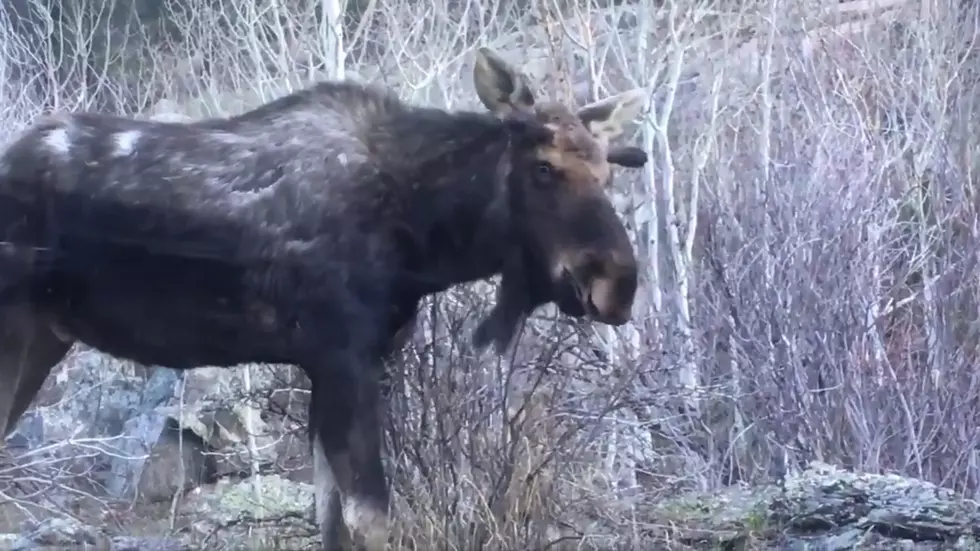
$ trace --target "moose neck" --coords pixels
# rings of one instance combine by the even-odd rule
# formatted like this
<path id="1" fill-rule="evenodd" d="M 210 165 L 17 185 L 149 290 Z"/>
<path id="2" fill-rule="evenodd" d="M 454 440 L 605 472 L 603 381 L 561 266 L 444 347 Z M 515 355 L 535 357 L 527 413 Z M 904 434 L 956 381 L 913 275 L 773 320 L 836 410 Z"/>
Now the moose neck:
<path id="1" fill-rule="evenodd" d="M 500 271 L 504 261 L 518 246 L 513 226 L 508 181 L 512 168 L 512 140 L 507 124 L 489 115 L 473 113 L 448 113 L 434 109 L 414 109 L 405 112 L 388 130 L 400 153 L 383 171 L 399 181 L 396 189 L 407 190 L 397 198 L 397 218 L 401 226 L 398 238 L 403 252 L 405 269 L 416 276 L 411 279 L 423 294 L 442 291 L 453 285 L 489 277 Z"/>

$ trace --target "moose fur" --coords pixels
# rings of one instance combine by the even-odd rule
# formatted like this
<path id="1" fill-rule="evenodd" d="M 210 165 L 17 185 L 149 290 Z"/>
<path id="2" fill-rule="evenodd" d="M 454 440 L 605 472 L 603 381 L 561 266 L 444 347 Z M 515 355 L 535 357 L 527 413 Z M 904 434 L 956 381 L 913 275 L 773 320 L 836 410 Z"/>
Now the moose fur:
<path id="1" fill-rule="evenodd" d="M 516 291 L 503 297 L 523 307 L 552 298 L 564 312 L 615 325 L 628 322 L 637 283 L 637 265 L 631 244 L 603 189 L 611 180 L 610 163 L 639 166 L 646 157 L 635 148 L 609 148 L 609 140 L 642 109 L 643 93 L 634 90 L 574 112 L 558 104 L 536 104 L 527 79 L 490 51 L 480 49 L 474 73 L 477 92 L 490 113 L 456 112 L 406 105 L 388 90 L 347 81 L 318 83 L 236 116 L 188 123 L 145 121 L 88 112 L 50 116 L 32 126 L 0 155 L 0 373 L 0 428 L 8 434 L 71 345 L 78 341 L 115 357 L 177 369 L 261 362 L 298 364 L 311 380 L 310 433 L 316 492 L 315 507 L 325 549 L 340 549 L 348 539 L 371 551 L 383 549 L 388 539 L 389 488 L 382 467 L 378 401 L 384 359 L 396 349 L 422 298 L 461 283 L 489 277 L 513 265 L 505 276 Z"/>

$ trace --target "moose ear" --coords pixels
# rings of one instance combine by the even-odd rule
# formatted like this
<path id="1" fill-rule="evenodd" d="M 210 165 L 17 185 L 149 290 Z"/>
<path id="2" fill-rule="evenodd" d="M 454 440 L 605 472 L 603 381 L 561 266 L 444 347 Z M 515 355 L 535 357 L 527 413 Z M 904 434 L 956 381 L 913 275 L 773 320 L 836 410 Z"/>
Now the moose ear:
<path id="1" fill-rule="evenodd" d="M 489 111 L 499 117 L 505 116 L 515 111 L 528 112 L 532 110 L 535 102 L 534 97 L 529 81 L 525 75 L 507 63 L 503 59 L 487 48 L 480 48 L 477 53 L 473 76 L 475 88 L 479 98 Z"/>
<path id="2" fill-rule="evenodd" d="M 629 146 L 610 148 L 607 154 L 607 162 L 627 168 L 642 168 L 648 161 L 648 157 L 645 151 L 640 148 Z"/>
<path id="3" fill-rule="evenodd" d="M 596 102 L 583 107 L 578 111 L 578 115 L 584 126 L 600 141 L 607 143 L 623 132 L 623 125 L 636 119 L 644 109 L 648 92 L 643 88 L 637 88 Z"/>

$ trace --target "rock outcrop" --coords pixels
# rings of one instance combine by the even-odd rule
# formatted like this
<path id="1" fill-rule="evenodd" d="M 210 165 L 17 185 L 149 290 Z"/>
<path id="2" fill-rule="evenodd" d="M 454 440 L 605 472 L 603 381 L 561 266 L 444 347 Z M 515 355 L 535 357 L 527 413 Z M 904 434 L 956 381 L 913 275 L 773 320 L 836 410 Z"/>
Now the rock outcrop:
<path id="1" fill-rule="evenodd" d="M 49 377 L 33 407 L 25 415 L 6 442 L 14 457 L 30 455 L 31 477 L 49 478 L 44 466 L 57 463 L 61 484 L 66 470 L 84 473 L 86 485 L 99 485 L 110 500 L 170 500 L 173 496 L 229 475 L 243 476 L 284 467 L 292 469 L 309 459 L 305 432 L 296 420 L 305 416 L 304 388 L 308 383 L 295 366 L 252 366 L 247 370 L 206 367 L 184 372 L 162 368 L 148 368 L 115 359 L 79 345 Z"/>
<path id="2" fill-rule="evenodd" d="M 929 483 L 893 475 L 858 474 L 815 463 L 801 474 L 788 477 L 783 483 L 756 487 L 736 487 L 706 494 L 690 494 L 649 507 L 637 522 L 646 546 L 652 549 L 812 550 L 829 551 L 860 550 L 980 550 L 980 509 L 977 504 Z M 71 545 L 86 545 L 112 549 L 253 549 L 258 548 L 307 549 L 317 544 L 316 532 L 311 522 L 312 487 L 276 475 L 204 486 L 189 493 L 179 508 L 176 533 L 165 533 L 166 519 L 160 519 L 158 533 L 121 536 L 70 521 L 50 520 L 38 526 L 26 526 L 24 535 L 0 537 L 0 548 L 29 549 L 62 548 Z M 617 533 L 595 534 L 591 529 L 588 543 L 569 539 L 567 544 L 555 544 L 552 549 L 617 548 Z M 256 501 L 257 487 L 261 489 L 261 505 Z"/>
<path id="3" fill-rule="evenodd" d="M 652 512 L 650 537 L 675 542 L 678 549 L 759 549 L 839 551 L 862 549 L 871 550 L 901 550 L 980 549 L 980 508 L 976 503 L 930 483 L 894 475 L 858 474 L 815 462 L 801 474 L 788 477 L 783 483 L 759 487 L 739 487 L 705 495 L 691 495 L 661 504 Z"/>

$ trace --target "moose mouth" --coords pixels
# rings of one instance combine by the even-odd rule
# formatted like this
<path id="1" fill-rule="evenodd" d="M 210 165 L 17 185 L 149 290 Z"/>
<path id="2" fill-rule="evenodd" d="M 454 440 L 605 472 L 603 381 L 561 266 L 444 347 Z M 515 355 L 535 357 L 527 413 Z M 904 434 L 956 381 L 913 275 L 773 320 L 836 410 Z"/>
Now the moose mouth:
<path id="1" fill-rule="evenodd" d="M 629 321 L 629 310 L 623 311 L 609 306 L 616 304 L 616 300 L 608 296 L 595 296 L 596 292 L 610 292 L 617 286 L 613 284 L 603 285 L 601 271 L 592 266 L 576 269 L 561 267 L 559 271 L 549 270 L 541 260 L 544 256 L 524 248 L 512 261 L 502 280 L 504 288 L 521 289 L 516 295 L 518 304 L 508 304 L 515 300 L 514 293 L 504 292 L 504 299 L 498 301 L 504 306 L 517 309 L 527 315 L 539 306 L 551 302 L 566 316 L 615 326 L 623 325 Z"/>
<path id="2" fill-rule="evenodd" d="M 617 326 L 629 322 L 629 309 L 603 313 L 594 299 L 596 291 L 600 293 L 598 300 L 600 304 L 616 304 L 615 300 L 600 294 L 611 292 L 616 286 L 594 275 L 584 285 L 573 270 L 561 269 L 555 278 L 555 273 L 545 269 L 543 263 L 525 250 L 518 256 L 512 257 L 503 267 L 501 284 L 497 291 L 496 303 L 488 315 L 482 320 L 474 331 L 473 342 L 479 349 L 493 343 L 498 352 L 508 348 L 522 320 L 538 307 L 551 302 L 565 315 L 578 319 L 585 318 L 596 322 Z"/>
<path id="3" fill-rule="evenodd" d="M 604 312 L 597 306 L 594 300 L 593 292 L 596 287 L 595 281 L 582 281 L 574 276 L 571 272 L 565 270 L 560 278 L 553 286 L 553 301 L 563 314 L 577 318 L 585 318 L 591 321 L 614 326 L 621 326 L 629 321 L 629 316 L 620 311 Z"/>
<path id="4" fill-rule="evenodd" d="M 564 314 L 572 317 L 579 318 L 585 317 L 591 314 L 595 310 L 595 306 L 591 303 L 591 299 L 587 295 L 583 297 L 583 292 L 580 286 L 568 272 L 564 272 L 559 281 L 555 282 L 553 289 L 553 301 L 560 311 Z"/>

